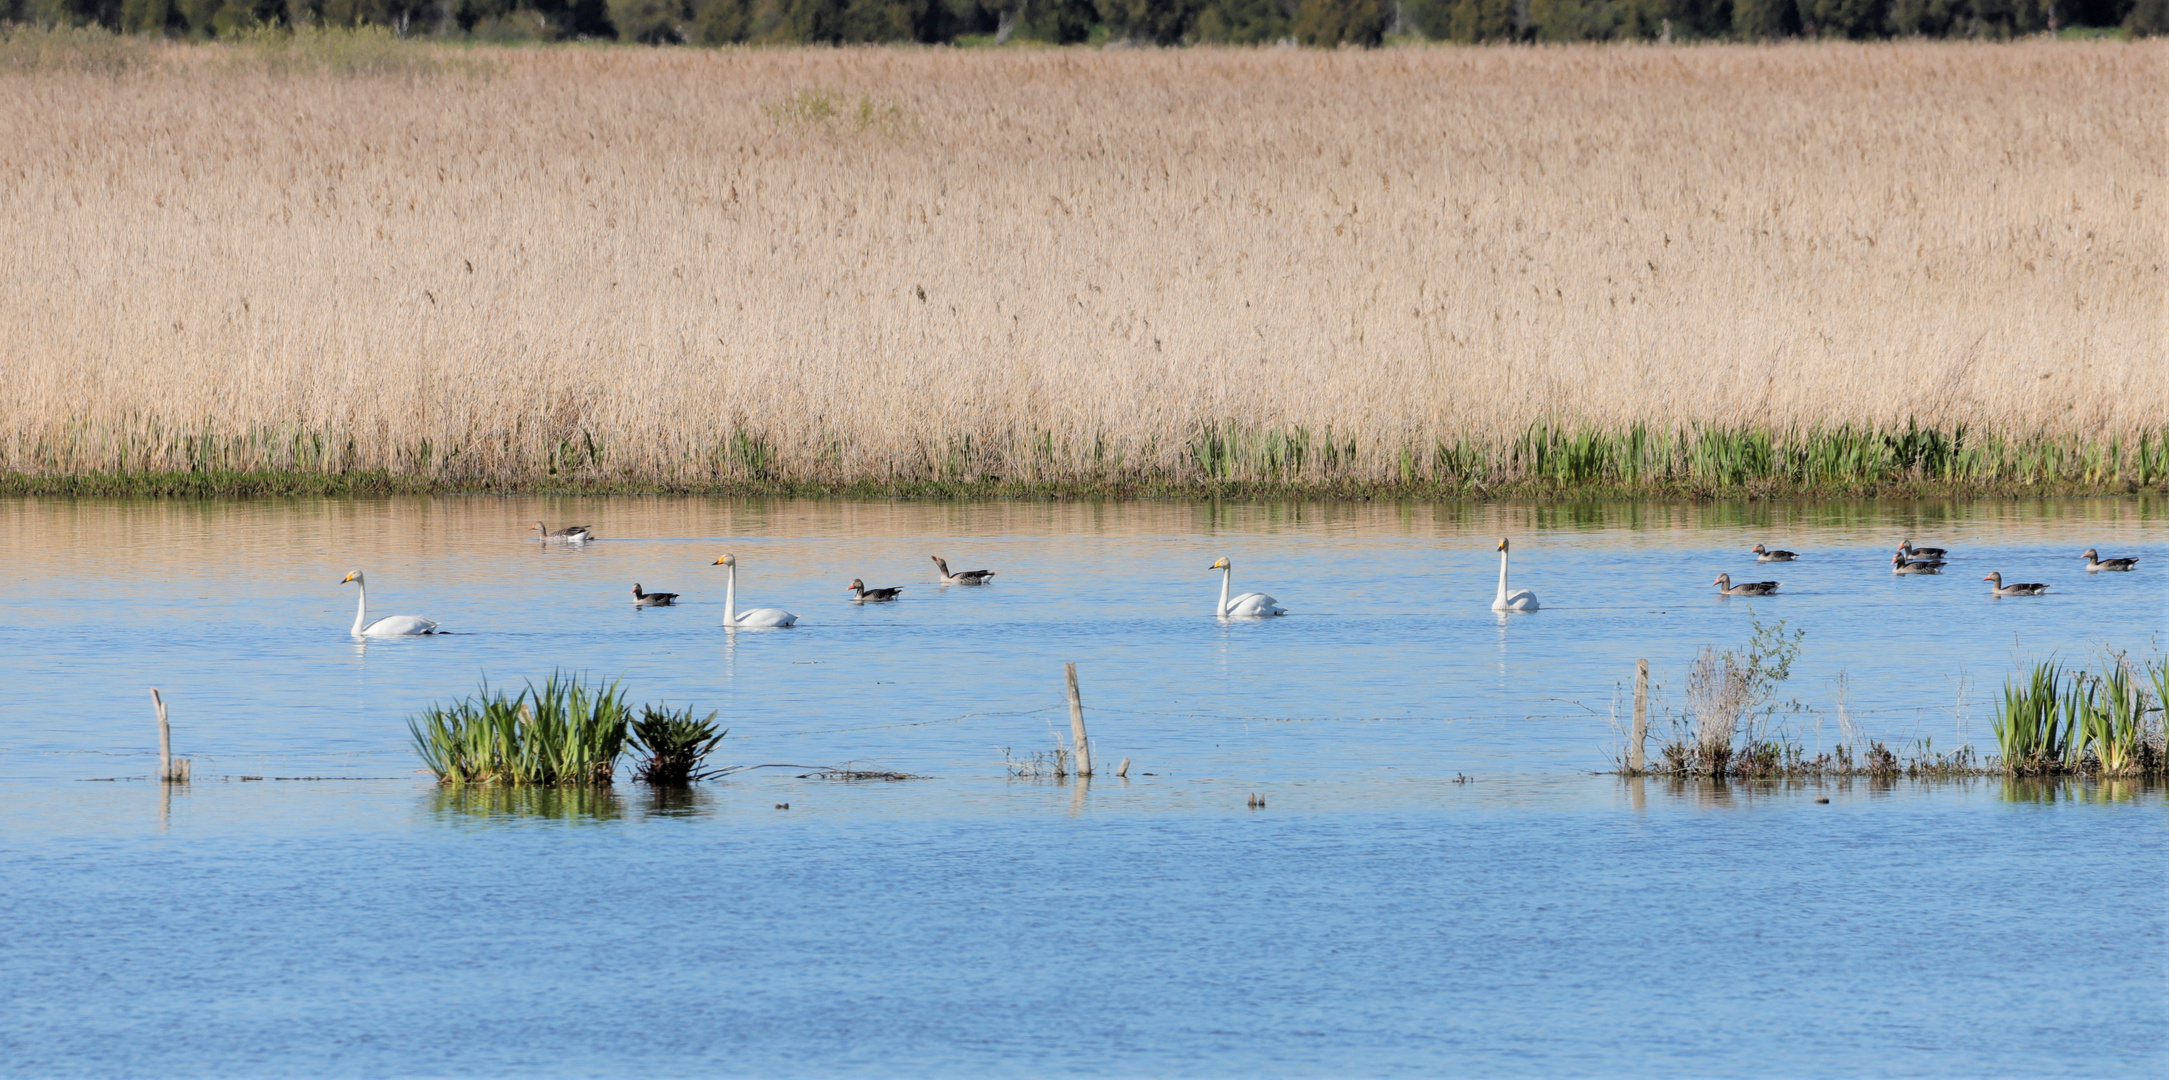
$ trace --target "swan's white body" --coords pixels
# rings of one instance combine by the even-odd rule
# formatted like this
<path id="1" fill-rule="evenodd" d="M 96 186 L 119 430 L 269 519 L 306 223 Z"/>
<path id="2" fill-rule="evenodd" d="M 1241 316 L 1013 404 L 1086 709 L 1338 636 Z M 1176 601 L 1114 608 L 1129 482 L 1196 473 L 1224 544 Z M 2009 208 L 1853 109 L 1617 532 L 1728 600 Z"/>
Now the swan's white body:
<path id="1" fill-rule="evenodd" d="M 1540 607 L 1536 594 L 1529 590 L 1509 591 L 1508 551 L 1509 545 L 1507 540 L 1503 539 L 1499 542 L 1500 566 L 1496 598 L 1491 606 L 1492 610 L 1503 612 L 1534 612 Z"/>
<path id="2" fill-rule="evenodd" d="M 1259 618 L 1286 615 L 1286 609 L 1282 608 L 1272 596 L 1256 592 L 1246 593 L 1230 598 L 1232 564 L 1226 557 L 1216 561 L 1210 569 L 1222 569 L 1223 579 L 1216 611 L 1217 618 Z"/>
<path id="3" fill-rule="evenodd" d="M 737 611 L 735 599 L 736 561 L 733 555 L 726 554 L 716 561 L 727 568 L 726 589 L 726 601 L 724 619 L 726 626 L 748 628 L 786 628 L 795 625 L 798 619 L 796 615 L 779 608 L 755 608 L 741 616 Z"/>
<path id="4" fill-rule="evenodd" d="M 421 616 L 403 615 L 387 616 L 372 623 L 366 620 L 366 588 L 364 574 L 358 570 L 350 573 L 341 583 L 355 583 L 359 591 L 356 618 L 351 629 L 351 635 L 358 638 L 386 638 L 435 634 L 439 632 L 439 623 Z"/>

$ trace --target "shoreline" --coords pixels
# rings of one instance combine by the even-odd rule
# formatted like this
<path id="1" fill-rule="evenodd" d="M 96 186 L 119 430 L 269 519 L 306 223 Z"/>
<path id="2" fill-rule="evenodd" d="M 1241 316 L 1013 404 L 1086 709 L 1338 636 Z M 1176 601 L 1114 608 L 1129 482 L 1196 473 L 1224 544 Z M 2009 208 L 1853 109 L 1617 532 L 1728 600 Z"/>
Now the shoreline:
<path id="1" fill-rule="evenodd" d="M 434 478 L 379 472 L 328 473 L 271 470 L 56 473 L 0 472 L 0 497 L 170 498 L 182 499 L 474 495 L 515 496 L 648 496 L 842 499 L 1071 501 L 1096 499 L 1442 501 L 1494 502 L 1515 501 L 1562 502 L 1641 500 L 1692 502 L 1863 499 L 1967 499 L 2112 498 L 2169 494 L 2169 481 L 2145 485 L 2127 477 L 2098 481 L 1995 482 L 1909 479 L 1830 484 L 1754 481 L 1739 484 L 1502 481 L 1384 483 L 1360 481 L 1217 481 L 1201 478 L 1148 478 L 1100 481 L 1028 482 L 1002 480 L 789 482 L 724 479 L 703 483 L 599 477 L 543 477 L 485 481 Z"/>

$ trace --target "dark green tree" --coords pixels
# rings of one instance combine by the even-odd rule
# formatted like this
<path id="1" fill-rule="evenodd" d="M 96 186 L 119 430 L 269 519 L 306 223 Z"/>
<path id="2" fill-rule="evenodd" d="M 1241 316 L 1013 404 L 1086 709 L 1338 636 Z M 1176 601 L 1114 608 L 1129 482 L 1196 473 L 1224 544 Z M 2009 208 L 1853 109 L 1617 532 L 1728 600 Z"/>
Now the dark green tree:
<path id="1" fill-rule="evenodd" d="M 1127 39 L 1163 45 L 1177 45 L 1189 38 L 1195 21 L 1203 6 L 1203 0 L 1098 0 L 1099 14 L 1111 38 L 1117 40 Z"/>
<path id="2" fill-rule="evenodd" d="M 1300 0 L 1293 22 L 1293 34 L 1304 45 L 1331 47 L 1346 44 L 1374 47 L 1380 44 L 1391 21 L 1391 11 L 1384 0 Z"/>

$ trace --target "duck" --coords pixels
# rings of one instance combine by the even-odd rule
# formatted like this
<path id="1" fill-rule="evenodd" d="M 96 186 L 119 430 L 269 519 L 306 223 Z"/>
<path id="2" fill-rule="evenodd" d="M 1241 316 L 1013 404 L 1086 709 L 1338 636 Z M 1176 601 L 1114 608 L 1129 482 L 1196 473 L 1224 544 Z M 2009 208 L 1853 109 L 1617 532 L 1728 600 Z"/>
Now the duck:
<path id="1" fill-rule="evenodd" d="M 1784 550 L 1769 550 L 1762 544 L 1758 543 L 1751 551 L 1757 556 L 1757 562 L 1784 562 L 1797 560 L 1798 556 L 1795 552 Z"/>
<path id="2" fill-rule="evenodd" d="M 1498 542 L 1497 549 L 1500 555 L 1500 566 L 1497 595 L 1490 609 L 1501 612 L 1533 612 L 1541 609 L 1538 599 L 1534 591 L 1524 590 L 1509 591 L 1508 579 L 1509 539 L 1503 538 Z"/>
<path id="3" fill-rule="evenodd" d="M 1992 572 L 1981 580 L 1992 582 L 1992 595 L 1996 597 L 2013 596 L 2037 596 L 2048 592 L 2050 585 L 2042 583 L 2014 583 L 2007 586 L 2003 584 L 2000 572 Z"/>
<path id="4" fill-rule="evenodd" d="M 632 589 L 636 607 L 649 607 L 672 606 L 680 594 L 669 592 L 644 592 L 640 583 L 635 582 Z"/>
<path id="5" fill-rule="evenodd" d="M 1902 548 L 1892 559 L 1892 573 L 1902 575 L 1913 575 L 1936 574 L 1947 564 L 1939 559 L 1926 558 L 1920 559 L 1908 559 Z"/>
<path id="6" fill-rule="evenodd" d="M 903 587 L 869 589 L 865 587 L 861 579 L 854 578 L 846 590 L 855 594 L 855 602 L 862 604 L 867 603 L 894 602 L 900 597 Z"/>
<path id="7" fill-rule="evenodd" d="M 2133 571 L 2139 558 L 2135 557 L 2102 559 L 2094 548 L 2089 548 L 2080 556 L 2088 561 L 2086 567 L 2088 572 L 2114 571 L 2118 572 Z"/>
<path id="8" fill-rule="evenodd" d="M 1940 560 L 1948 553 L 1946 549 L 1930 547 L 1914 547 L 1909 538 L 1902 541 L 1897 551 L 1908 559 Z"/>
<path id="9" fill-rule="evenodd" d="M 366 586 L 363 571 L 353 570 L 340 582 L 357 584 L 359 599 L 356 616 L 350 632 L 356 638 L 389 638 L 440 634 L 440 624 L 433 620 L 418 616 L 406 615 L 387 616 L 371 623 L 366 620 Z"/>
<path id="10" fill-rule="evenodd" d="M 553 531 L 548 529 L 543 522 L 537 521 L 531 527 L 531 531 L 538 531 L 544 543 L 584 544 L 595 538 L 589 526 L 582 525 L 569 527 Z"/>
<path id="11" fill-rule="evenodd" d="M 711 564 L 723 566 L 727 568 L 724 620 L 727 628 L 790 628 L 799 620 L 796 615 L 780 608 L 755 608 L 740 616 L 736 608 L 735 591 L 737 560 L 733 554 L 725 553 Z"/>
<path id="12" fill-rule="evenodd" d="M 1778 591 L 1780 583 L 1775 581 L 1743 582 L 1735 586 L 1731 582 L 1728 573 L 1720 573 L 1713 583 L 1723 596 L 1761 596 L 1772 595 Z"/>
<path id="13" fill-rule="evenodd" d="M 1288 612 L 1270 595 L 1257 592 L 1240 594 L 1231 600 L 1229 595 L 1232 572 L 1232 560 L 1222 556 L 1207 569 L 1223 571 L 1223 582 L 1216 608 L 1216 617 L 1223 619 L 1236 618 L 1257 618 L 1283 616 Z"/>
<path id="14" fill-rule="evenodd" d="M 939 569 L 941 583 L 947 585 L 981 585 L 987 583 L 997 573 L 990 570 L 971 570 L 953 573 L 949 569 L 945 560 L 939 556 L 929 556 Z"/>

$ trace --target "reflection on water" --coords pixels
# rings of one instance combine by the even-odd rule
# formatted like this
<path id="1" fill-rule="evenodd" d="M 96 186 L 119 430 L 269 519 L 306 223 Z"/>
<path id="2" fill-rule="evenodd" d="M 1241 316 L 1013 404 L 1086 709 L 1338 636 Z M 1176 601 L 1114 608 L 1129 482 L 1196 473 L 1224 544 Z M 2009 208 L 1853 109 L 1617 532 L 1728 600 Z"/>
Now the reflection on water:
<path id="1" fill-rule="evenodd" d="M 498 818 L 539 819 L 575 823 L 616 821 L 625 815 L 625 800 L 614 788 L 582 786 L 510 786 L 490 784 L 439 785 L 431 792 L 431 808 L 439 815 L 460 819 L 493 819 Z"/>
<path id="2" fill-rule="evenodd" d="M 2047 805 L 2062 802 L 2086 804 L 2138 803 L 2152 797 L 2158 798 L 2166 791 L 2163 779 L 2142 777 L 2088 777 L 2066 778 L 2025 777 L 2001 779 L 2000 783 L 2003 801 Z"/>
<path id="3" fill-rule="evenodd" d="M 635 818 L 699 818 L 715 812 L 714 794 L 703 786 L 673 787 L 510 786 L 490 784 L 436 785 L 430 789 L 429 804 L 433 814 L 452 820 L 527 819 L 574 823 L 611 822 Z"/>

